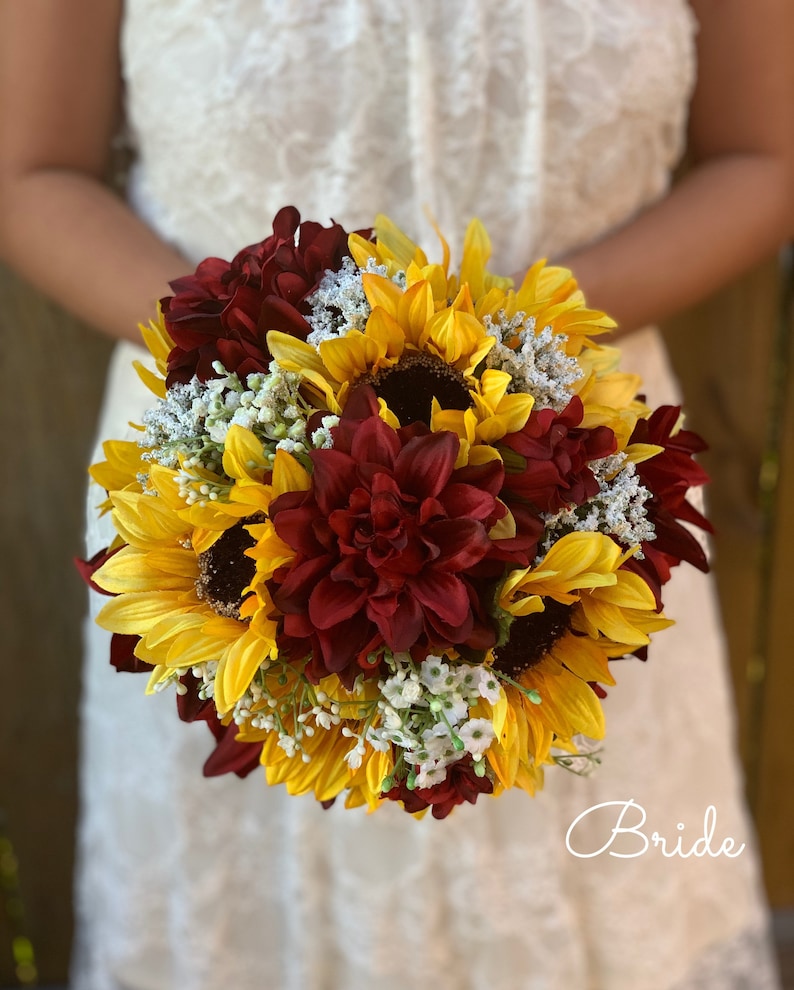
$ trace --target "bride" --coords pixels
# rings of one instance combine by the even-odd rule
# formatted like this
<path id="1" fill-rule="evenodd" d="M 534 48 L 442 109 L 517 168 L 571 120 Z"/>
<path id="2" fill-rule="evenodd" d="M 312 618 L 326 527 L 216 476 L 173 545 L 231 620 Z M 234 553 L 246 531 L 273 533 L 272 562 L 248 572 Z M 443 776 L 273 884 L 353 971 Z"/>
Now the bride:
<path id="1" fill-rule="evenodd" d="M 483 219 L 497 248 L 492 270 L 518 272 L 543 253 L 565 261 L 593 304 L 619 319 L 625 367 L 642 373 L 651 404 L 675 400 L 676 388 L 653 322 L 705 295 L 776 249 L 788 234 L 792 156 L 790 112 L 793 16 L 784 0 L 633 0 L 427 0 L 420 2 L 285 0 L 30 0 L 0 5 L 0 245 L 5 258 L 46 292 L 121 341 L 129 341 L 173 280 L 206 255 L 228 256 L 266 235 L 276 209 L 293 202 L 307 218 L 359 228 L 382 210 L 427 247 L 435 243 L 422 209 L 429 204 L 443 230 L 461 235 L 470 216 Z M 415 821 L 391 805 L 372 817 L 269 790 L 260 777 L 203 779 L 200 768 L 213 742 L 202 725 L 179 723 L 170 697 L 143 698 L 139 679 L 114 674 L 102 632 L 89 623 L 83 701 L 82 808 L 74 990 L 214 990 L 222 986 L 306 990 L 423 985 L 445 988 L 648 990 L 775 987 L 751 829 L 742 803 L 719 626 L 709 581 L 683 564 L 666 592 L 667 610 L 679 623 L 656 639 L 648 663 L 622 661 L 605 707 L 609 731 L 603 766 L 587 781 L 556 771 L 535 801 L 518 792 L 460 809 L 446 822 Z M 130 369 L 138 347 L 122 342 L 110 369 L 100 437 L 118 437 L 151 401 Z M 101 183 L 121 101 L 136 155 L 125 203 Z M 619 859 L 607 841 L 629 801 L 647 819 L 626 818 L 641 854 Z M 670 192 L 670 173 L 682 151 L 686 120 L 694 169 Z M 604 836 L 602 855 L 580 858 L 577 831 Z M 89 554 L 110 541 L 106 526 L 89 511 Z M 684 858 L 686 852 L 711 829 L 710 855 Z M 668 855 L 647 838 L 663 835 Z"/>

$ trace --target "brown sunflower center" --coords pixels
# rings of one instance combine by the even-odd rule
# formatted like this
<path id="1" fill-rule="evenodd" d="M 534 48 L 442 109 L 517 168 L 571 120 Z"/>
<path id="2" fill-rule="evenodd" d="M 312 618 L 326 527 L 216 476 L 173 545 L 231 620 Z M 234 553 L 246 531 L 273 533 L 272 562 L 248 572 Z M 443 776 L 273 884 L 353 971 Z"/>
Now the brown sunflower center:
<path id="1" fill-rule="evenodd" d="M 384 400 L 403 426 L 420 420 L 429 426 L 433 397 L 437 398 L 442 408 L 464 410 L 473 406 L 469 387 L 463 374 L 445 362 L 426 353 L 404 355 L 396 365 L 382 369 L 361 379 L 359 383 L 371 385 L 378 396 Z"/>
<path id="2" fill-rule="evenodd" d="M 226 530 L 211 547 L 198 556 L 199 576 L 196 581 L 196 589 L 199 599 L 206 602 L 218 615 L 240 619 L 240 610 L 243 600 L 243 589 L 249 585 L 255 574 L 255 561 L 244 554 L 246 550 L 254 546 L 256 542 L 245 527 L 243 521 Z"/>
<path id="3" fill-rule="evenodd" d="M 510 637 L 507 643 L 494 650 L 494 666 L 497 670 L 514 678 L 539 663 L 552 646 L 571 628 L 572 608 L 547 597 L 544 611 L 517 617 L 510 626 Z"/>

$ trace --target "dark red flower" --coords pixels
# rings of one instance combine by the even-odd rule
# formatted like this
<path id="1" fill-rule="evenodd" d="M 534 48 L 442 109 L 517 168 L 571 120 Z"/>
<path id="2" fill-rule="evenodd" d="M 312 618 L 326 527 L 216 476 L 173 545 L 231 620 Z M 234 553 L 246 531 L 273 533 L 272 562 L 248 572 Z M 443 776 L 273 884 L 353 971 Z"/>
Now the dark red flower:
<path id="1" fill-rule="evenodd" d="M 460 441 L 450 432 L 432 433 L 420 423 L 395 431 L 377 416 L 377 401 L 371 388 L 360 388 L 334 432 L 334 449 L 312 451 L 313 475 L 311 491 L 286 493 L 274 501 L 269 511 L 278 535 L 298 553 L 292 567 L 274 577 L 273 600 L 284 615 L 284 636 L 307 641 L 306 653 L 313 652 L 306 673 L 316 679 L 334 672 L 348 685 L 360 671 L 376 672 L 366 658 L 386 646 L 395 651 L 416 650 L 417 655 L 459 644 L 493 644 L 495 634 L 489 619 L 480 611 L 477 591 L 467 575 L 494 549 L 487 532 L 506 511 L 498 499 L 504 472 L 499 460 L 481 467 L 454 470 Z"/>
<path id="2" fill-rule="evenodd" d="M 211 365 L 219 359 L 228 372 L 235 372 L 244 380 L 249 373 L 267 370 L 271 359 L 265 342 L 268 330 L 279 330 L 305 339 L 310 329 L 305 319 L 309 309 L 306 299 L 315 289 L 328 269 L 338 270 L 347 254 L 348 233 L 336 222 L 327 228 L 315 222 L 300 222 L 300 213 L 293 207 L 285 207 L 275 216 L 272 235 L 260 243 L 243 248 L 230 263 L 217 258 L 208 258 L 199 264 L 194 274 L 177 279 L 170 284 L 175 294 L 161 300 L 166 327 L 175 344 L 169 356 L 167 383 L 187 382 L 196 374 L 202 382 L 218 376 Z M 370 231 L 360 231 L 366 237 Z"/>
<path id="3" fill-rule="evenodd" d="M 236 736 L 240 729 L 234 722 L 224 726 L 213 713 L 212 719 L 206 719 L 216 738 L 216 747 L 205 762 L 203 769 L 204 777 L 217 776 L 228 773 L 234 773 L 242 779 L 260 766 L 262 744 L 237 741 Z"/>
<path id="4" fill-rule="evenodd" d="M 233 723 L 225 727 L 218 717 L 213 700 L 199 698 L 198 682 L 192 674 L 186 673 L 179 679 L 185 690 L 185 694 L 177 694 L 177 711 L 183 722 L 206 721 L 216 740 L 216 746 L 204 764 L 204 776 L 214 776 L 232 771 L 243 778 L 260 764 L 261 743 L 244 743 L 234 740 L 239 728 Z M 139 640 L 139 636 L 114 633 L 111 638 L 110 661 L 118 672 L 147 673 L 153 669 L 153 665 L 139 659 L 133 652 Z M 119 548 L 109 552 L 105 548 L 88 560 L 75 559 L 75 563 L 84 580 L 96 591 L 108 595 L 113 595 L 93 583 L 93 575 Z"/>
<path id="5" fill-rule="evenodd" d="M 672 567 L 685 560 L 706 573 L 710 568 L 700 541 L 680 522 L 685 522 L 713 533 L 712 525 L 686 498 L 689 488 L 707 483 L 708 475 L 694 459 L 694 455 L 706 449 L 706 444 L 697 433 L 683 429 L 674 432 L 680 416 L 680 406 L 661 406 L 649 418 L 638 421 L 630 439 L 632 443 L 653 444 L 664 448 L 662 452 L 637 465 L 637 473 L 640 480 L 653 494 L 644 506 L 656 531 L 656 540 L 642 544 L 645 560 L 630 559 L 624 566 L 643 577 L 655 593 L 660 604 L 660 588 L 670 577 Z"/>
<path id="6" fill-rule="evenodd" d="M 185 693 L 177 694 L 177 708 L 180 719 L 186 722 L 202 721 L 206 722 L 215 740 L 215 747 L 205 762 L 203 769 L 204 776 L 216 776 L 232 772 L 243 778 L 260 765 L 261 743 L 238 742 L 236 738 L 239 728 L 233 722 L 225 726 L 219 718 L 213 700 L 199 697 L 199 682 L 192 674 L 187 673 L 179 678 Z"/>
<path id="7" fill-rule="evenodd" d="M 202 699 L 199 694 L 199 681 L 189 672 L 180 677 L 181 684 L 185 690 L 183 694 L 177 694 L 177 710 L 180 719 L 185 722 L 200 721 L 205 721 L 211 724 L 217 720 L 216 709 L 212 699 Z"/>
<path id="8" fill-rule="evenodd" d="M 582 401 L 575 395 L 560 414 L 549 408 L 532 412 L 522 431 L 506 435 L 498 442 L 506 461 L 505 493 L 527 500 L 540 512 L 555 512 L 572 505 L 580 505 L 599 492 L 599 485 L 587 462 L 610 455 L 616 451 L 616 440 L 612 430 L 602 425 L 592 429 L 580 427 L 584 413 Z"/>
<path id="9" fill-rule="evenodd" d="M 471 757 L 467 756 L 447 767 L 447 775 L 444 781 L 429 788 L 417 788 L 410 790 L 402 780 L 380 796 L 403 802 L 406 812 L 415 813 L 432 806 L 432 815 L 437 819 L 443 819 L 458 805 L 466 801 L 474 805 L 481 794 L 491 794 L 493 790 L 493 782 L 486 776 L 480 777 L 476 775 Z"/>
<path id="10" fill-rule="evenodd" d="M 708 448 L 705 442 L 696 432 L 682 429 L 673 432 L 680 419 L 680 406 L 661 406 L 647 419 L 639 419 L 630 439 L 631 443 L 653 444 L 664 448 L 663 452 L 637 465 L 639 477 L 675 518 L 684 520 L 710 532 L 713 531 L 710 522 L 685 499 L 689 489 L 706 483 L 710 480 L 704 469 L 694 460 L 694 455 Z"/>
<path id="11" fill-rule="evenodd" d="M 114 633 L 111 638 L 110 651 L 110 663 L 118 672 L 147 673 L 153 671 L 153 665 L 138 658 L 133 651 L 140 640 L 140 636 Z"/>

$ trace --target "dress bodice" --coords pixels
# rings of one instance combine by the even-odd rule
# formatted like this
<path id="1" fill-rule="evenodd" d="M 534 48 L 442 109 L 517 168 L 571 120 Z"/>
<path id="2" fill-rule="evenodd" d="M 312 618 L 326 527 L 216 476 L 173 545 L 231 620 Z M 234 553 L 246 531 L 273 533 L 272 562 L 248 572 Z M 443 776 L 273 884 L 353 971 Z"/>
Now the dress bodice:
<path id="1" fill-rule="evenodd" d="M 363 227 L 381 210 L 430 247 L 436 242 L 424 213 L 427 207 L 454 241 L 475 214 L 487 224 L 497 250 L 494 267 L 517 270 L 542 253 L 552 254 L 595 238 L 662 194 L 681 149 L 687 104 L 694 76 L 694 19 L 686 0 L 412 0 L 397 4 L 383 0 L 168 0 L 126 0 L 123 42 L 128 118 L 138 158 L 132 174 L 131 197 L 138 211 L 164 236 L 194 260 L 211 253 L 226 256 L 269 232 L 270 219 L 281 205 L 295 202 L 305 217 Z"/>

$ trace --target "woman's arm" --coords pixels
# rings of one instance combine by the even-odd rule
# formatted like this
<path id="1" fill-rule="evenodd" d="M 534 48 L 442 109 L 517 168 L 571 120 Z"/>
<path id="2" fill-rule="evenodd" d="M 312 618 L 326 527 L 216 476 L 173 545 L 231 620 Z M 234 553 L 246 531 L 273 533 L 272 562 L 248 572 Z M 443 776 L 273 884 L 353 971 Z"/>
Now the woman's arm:
<path id="1" fill-rule="evenodd" d="M 144 225 L 103 183 L 108 162 L 110 143 L 118 122 L 120 85 L 118 45 L 122 0 L 10 0 L 0 4 L 0 256 L 31 282 L 78 315 L 114 336 L 138 339 L 137 323 L 153 311 L 157 299 L 168 291 L 167 281 L 186 271 L 188 264 Z"/>
<path id="2" fill-rule="evenodd" d="M 703 298 L 771 254 L 791 236 L 794 200 L 794 5 L 789 0 L 691 0 L 701 28 L 698 37 L 698 80 L 690 111 L 690 151 L 694 167 L 665 198 L 625 226 L 593 244 L 561 259 L 576 275 L 589 303 L 610 313 L 620 323 L 618 334 L 655 322 Z"/>

